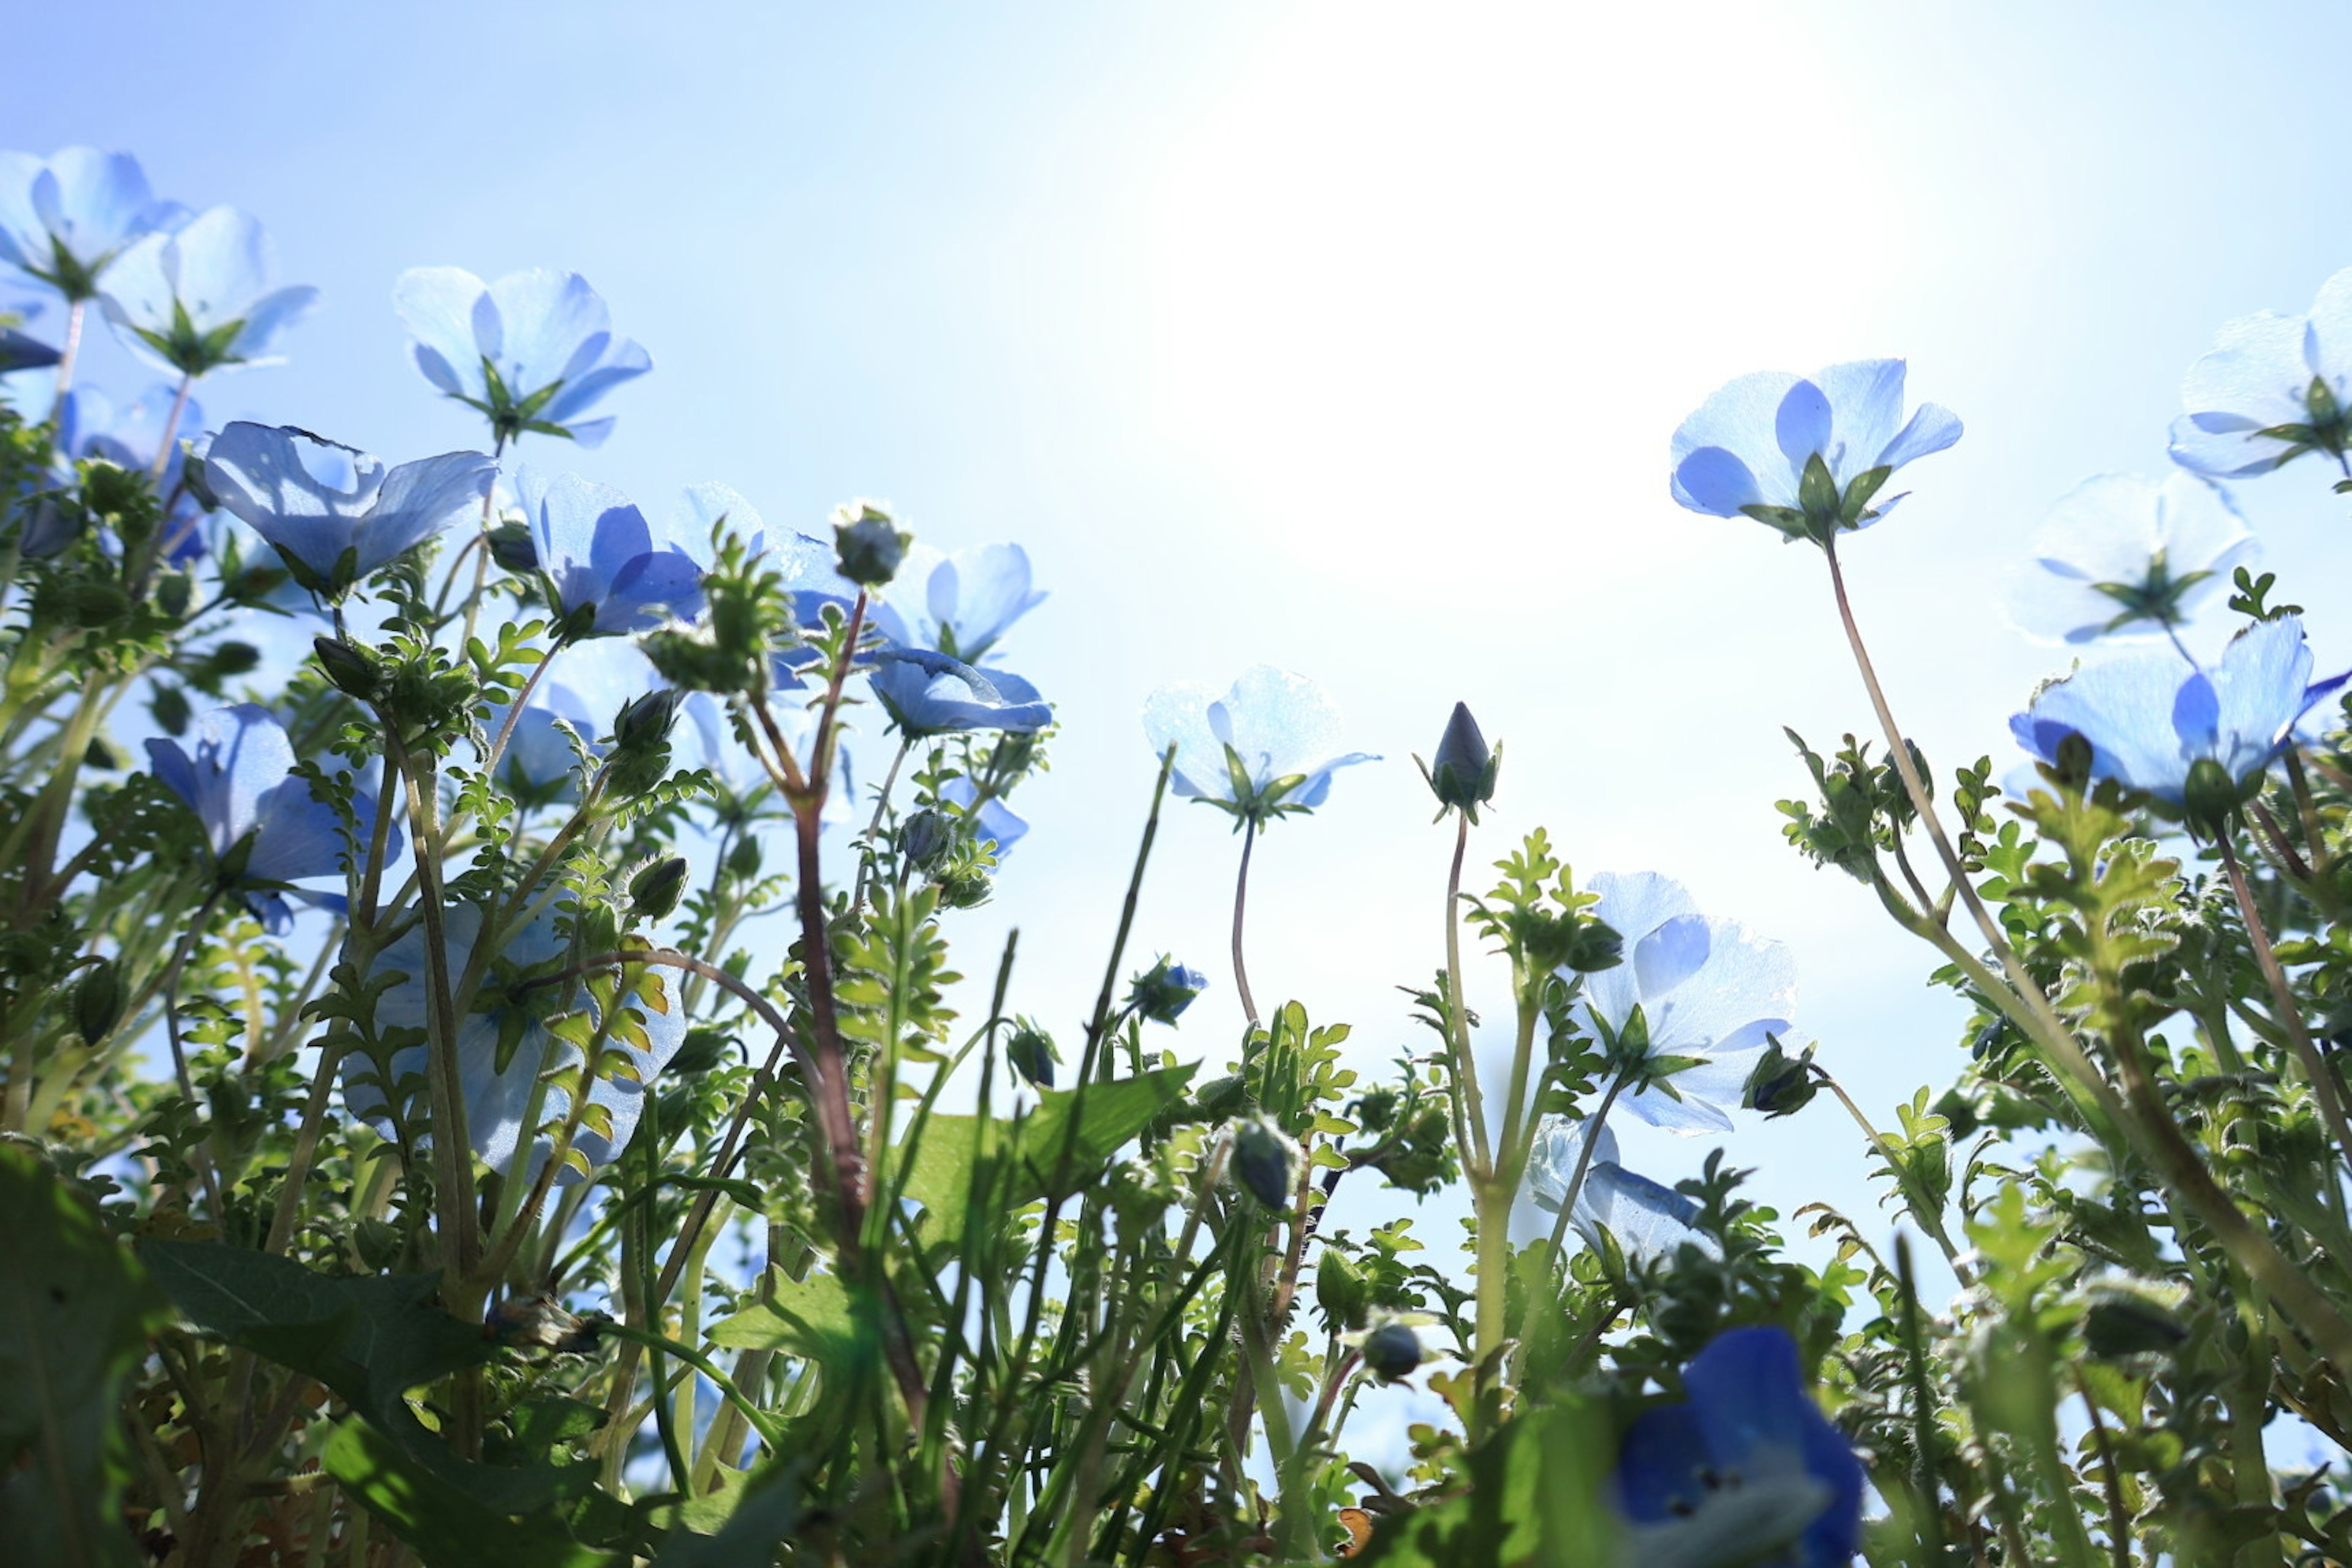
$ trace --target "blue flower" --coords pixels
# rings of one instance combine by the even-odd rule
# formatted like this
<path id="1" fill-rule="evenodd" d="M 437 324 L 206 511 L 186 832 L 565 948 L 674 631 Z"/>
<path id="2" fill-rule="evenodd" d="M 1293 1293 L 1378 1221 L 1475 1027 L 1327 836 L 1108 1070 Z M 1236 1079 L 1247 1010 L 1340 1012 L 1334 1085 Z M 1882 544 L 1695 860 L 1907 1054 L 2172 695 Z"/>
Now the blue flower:
<path id="1" fill-rule="evenodd" d="M 100 297 L 106 313 L 134 353 L 169 371 L 196 377 L 225 366 L 276 363 L 268 353 L 278 335 L 309 311 L 318 298 L 318 289 L 305 285 L 269 290 L 270 248 L 258 221 L 224 205 L 198 215 L 175 233 L 151 232 L 120 253 L 109 268 Z"/>
<path id="2" fill-rule="evenodd" d="M 981 801 L 977 787 L 968 777 L 959 776 L 950 780 L 940 788 L 940 797 L 961 809 L 971 820 L 976 838 L 993 842 L 993 857 L 1001 863 L 1018 841 L 1029 831 L 1029 823 L 1008 808 L 993 795 Z"/>
<path id="3" fill-rule="evenodd" d="M 69 460 L 99 459 L 142 474 L 156 474 L 159 454 L 163 461 L 156 480 L 158 494 L 173 502 L 165 525 L 165 559 L 173 565 L 185 564 L 207 555 L 211 544 L 202 522 L 204 504 L 182 483 L 191 445 L 208 449 L 210 437 L 199 437 L 194 443 L 183 442 L 166 432 L 203 429 L 203 408 L 192 396 L 180 405 L 178 425 L 173 425 L 176 398 L 172 387 L 154 386 L 130 405 L 121 405 L 100 389 L 86 384 L 73 387 L 57 402 L 58 452 Z M 167 454 L 158 450 L 165 439 L 173 441 Z"/>
<path id="4" fill-rule="evenodd" d="M 427 379 L 446 395 L 484 413 L 501 444 L 528 432 L 562 436 L 589 447 L 602 444 L 615 422 L 579 418 L 614 387 L 651 369 L 650 355 L 633 341 L 614 337 L 604 300 L 577 273 L 541 268 L 512 273 L 489 285 L 460 268 L 410 268 L 394 283 L 394 304 L 413 339 L 415 362 Z"/>
<path id="5" fill-rule="evenodd" d="M 547 1027 L 550 1018 L 562 1009 L 584 1009 L 593 1026 L 602 1019 L 583 982 L 524 990 L 525 982 L 561 970 L 570 950 L 551 910 L 508 938 L 484 963 L 482 984 L 464 1007 L 456 1044 L 470 1144 L 491 1169 L 507 1172 L 524 1137 L 523 1122 L 535 1079 L 581 1067 L 581 1049 Z M 591 1169 L 607 1163 L 628 1141 L 643 1108 L 646 1085 L 677 1053 L 688 1027 L 665 969 L 647 969 L 605 1037 L 604 1048 L 623 1050 L 635 1075 L 601 1073 L 588 1091 L 589 1107 L 572 1147 Z M 420 1116 L 429 1102 L 423 1087 L 430 1048 L 420 1043 L 391 1053 L 388 1083 L 376 1060 L 356 1050 L 344 1058 L 341 1076 L 348 1111 L 391 1134 L 388 1090 Z M 429 988 L 426 942 L 421 920 L 376 956 L 373 974 L 404 976 L 383 992 L 375 1006 L 376 1028 L 425 1029 Z M 474 957 L 484 921 L 479 907 L 460 903 L 444 916 L 445 960 L 453 985 Z M 568 1118 L 573 1101 L 559 1081 L 547 1086 L 533 1131 L 532 1155 L 523 1179 L 534 1179 L 552 1150 L 552 1131 Z M 557 1180 L 569 1184 L 585 1174 L 569 1161 Z"/>
<path id="6" fill-rule="evenodd" d="M 58 363 L 62 355 L 58 351 L 12 327 L 0 326 L 0 374 L 46 368 Z"/>
<path id="7" fill-rule="evenodd" d="M 341 872 L 346 842 L 334 807 L 314 796 L 310 780 L 292 774 L 295 759 L 286 731 L 266 708 L 245 704 L 202 713 L 192 723 L 193 755 L 173 738 L 149 739 L 146 745 L 154 775 L 184 801 L 198 819 L 224 886 L 236 890 L 247 908 L 275 935 L 290 929 L 292 916 L 285 893 L 303 901 L 340 908 L 340 898 L 289 889 L 285 884 Z M 372 820 L 375 804 L 362 795 L 354 802 L 361 821 Z M 400 852 L 396 826 L 387 855 Z"/>
<path id="8" fill-rule="evenodd" d="M 2178 808 L 2188 805 L 2193 774 L 2219 770 L 2221 786 L 2244 798 L 2284 749 L 2297 720 L 2320 700 L 2345 684 L 2347 675 L 2311 684 L 2313 659 L 2296 615 L 2256 624 L 2233 640 L 2211 672 L 2188 666 L 2175 654 L 2149 652 L 2093 666 L 2042 689 L 2027 711 L 2011 718 L 2011 732 L 2030 755 L 2054 765 L 2066 737 L 2078 734 L 2090 745 L 2092 776 L 2114 780 Z"/>
<path id="9" fill-rule="evenodd" d="M 2162 481 L 2125 475 L 2095 476 L 2062 499 L 2044 518 L 2032 546 L 2035 561 L 2012 582 L 2009 609 L 2016 627 L 2037 639 L 2080 644 L 2100 638 L 2165 635 L 2226 586 L 2236 567 L 2255 562 L 2260 548 L 2229 499 L 2214 485 L 2178 470 Z"/>
<path id="10" fill-rule="evenodd" d="M 619 491 L 571 474 L 550 477 L 525 466 L 514 475 L 514 485 L 560 624 L 567 637 L 623 635 L 655 629 L 675 616 L 691 618 L 702 609 L 701 569 L 695 557 L 667 531 L 658 539 L 642 512 Z"/>
<path id="11" fill-rule="evenodd" d="M 24 153 L 0 153 L 0 258 L 76 302 L 97 297 L 99 279 L 125 247 L 151 232 L 169 232 L 187 221 L 187 209 L 154 199 L 140 163 L 129 154 L 101 153 L 87 147 L 68 147 L 45 162 Z"/>
<path id="12" fill-rule="evenodd" d="M 1616 1506 L 1628 1522 L 1633 1559 L 1644 1564 L 1706 1565 L 1737 1563 L 1758 1568 L 1848 1568 L 1859 1548 L 1864 1472 L 1849 1442 L 1811 1401 L 1801 1380 L 1796 1342 L 1784 1329 L 1769 1326 L 1729 1330 L 1718 1335 L 1688 1363 L 1682 1375 L 1686 1402 L 1646 1410 L 1624 1434 L 1613 1476 Z"/>
<path id="13" fill-rule="evenodd" d="M 1954 445 L 1963 432 L 1958 417 L 1935 404 L 1921 405 L 1906 422 L 1903 416 L 1906 362 L 1889 359 L 1832 364 L 1806 378 L 1780 372 L 1759 372 L 1738 378 L 1717 391 L 1674 435 L 1671 450 L 1673 499 L 1688 510 L 1723 517 L 1746 515 L 1769 523 L 1789 536 L 1826 543 L 1839 530 L 1864 528 L 1902 498 L 1877 499 L 1877 492 L 1896 468 Z"/>
<path id="14" fill-rule="evenodd" d="M 1363 752 L 1333 753 L 1332 739 L 1339 727 L 1338 711 L 1321 687 L 1301 676 L 1261 664 L 1244 671 L 1222 697 L 1202 683 L 1181 683 L 1155 690 L 1146 701 L 1142 723 L 1156 754 L 1176 745 L 1173 786 L 1178 795 L 1209 802 L 1242 819 L 1263 822 L 1284 813 L 1310 810 L 1324 803 L 1336 769 L 1379 758 Z"/>
<path id="15" fill-rule="evenodd" d="M 2341 461 L 2352 442 L 2347 407 L 2352 407 L 2352 268 L 2346 268 L 2323 283 L 2308 316 L 2286 316 L 2267 310 L 2229 321 L 2218 332 L 2214 347 L 2190 365 L 2181 386 L 2185 412 L 2171 426 L 2170 456 L 2192 471 L 2221 479 L 2263 473 L 2309 451 L 2321 450 Z"/>
<path id="16" fill-rule="evenodd" d="M 945 655 L 919 649 L 886 649 L 876 655 L 870 679 L 876 695 L 903 732 L 918 736 L 980 730 L 1031 733 L 1052 722 L 1052 710 L 1027 681 L 1005 671 L 982 671 Z"/>
<path id="17" fill-rule="evenodd" d="M 1621 1044 L 1633 1058 L 1697 1058 L 1662 1081 L 1640 1087 L 1619 1103 L 1651 1124 L 1686 1133 L 1732 1127 L 1726 1107 L 1739 1104 L 1753 1060 L 1773 1037 L 1787 1037 L 1796 999 L 1795 961 L 1784 944 L 1755 936 L 1736 921 L 1704 917 L 1682 885 L 1654 873 L 1593 877 L 1587 889 L 1600 896 L 1591 913 L 1620 933 L 1625 962 L 1585 976 L 1579 1021 L 1605 1042 Z"/>
<path id="18" fill-rule="evenodd" d="M 949 555 L 919 542 L 909 546 L 898 572 L 873 605 L 872 619 L 893 646 L 937 652 L 978 665 L 1013 622 L 1046 595 L 1032 589 L 1030 562 L 1020 545 L 1009 543 L 984 545 Z"/>
<path id="19" fill-rule="evenodd" d="M 518 793 L 551 801 L 574 799 L 577 795 L 577 756 L 571 735 L 587 744 L 593 756 L 604 725 L 580 694 L 559 680 L 542 679 L 517 719 L 499 767 Z M 507 704 L 492 708 L 486 726 L 494 736 L 505 726 L 509 710 Z"/>
<path id="20" fill-rule="evenodd" d="M 1602 1230 L 1613 1236 L 1626 1260 L 1637 1268 L 1657 1259 L 1671 1259 L 1685 1241 L 1714 1256 L 1718 1250 L 1713 1240 L 1693 1227 L 1699 1210 L 1695 1200 L 1623 1165 L 1614 1131 L 1601 1124 L 1571 1216 L 1571 1225 L 1589 1246 L 1598 1249 Z M 1556 1215 L 1577 1171 L 1591 1122 L 1550 1116 L 1542 1122 L 1530 1150 L 1526 1190 L 1537 1207 Z"/>
<path id="21" fill-rule="evenodd" d="M 457 452 L 412 462 L 386 472 L 381 458 L 293 427 L 235 422 L 216 435 L 204 458 L 206 482 L 221 506 L 254 528 L 277 550 L 304 585 L 334 597 L 482 503 L 495 475 L 495 463 L 482 453 Z"/>

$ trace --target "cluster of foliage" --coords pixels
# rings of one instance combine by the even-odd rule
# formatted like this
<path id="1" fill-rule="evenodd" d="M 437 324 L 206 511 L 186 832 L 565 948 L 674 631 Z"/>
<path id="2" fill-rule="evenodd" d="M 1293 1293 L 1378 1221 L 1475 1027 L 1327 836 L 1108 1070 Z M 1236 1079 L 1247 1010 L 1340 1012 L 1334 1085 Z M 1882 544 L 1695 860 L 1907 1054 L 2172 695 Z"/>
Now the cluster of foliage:
<path id="1" fill-rule="evenodd" d="M 2237 321 L 2191 373 L 2171 479 L 2096 479 L 2061 504 L 2016 605 L 2021 626 L 2075 645 L 2161 638 L 2044 688 L 2014 728 L 2039 766 L 2004 788 L 1988 759 L 1940 777 L 1895 725 L 1847 600 L 1838 551 L 1887 510 L 1894 471 L 1959 438 L 1945 410 L 1906 412 L 1899 361 L 1732 382 L 1674 437 L 1675 499 L 1818 548 L 1884 742 L 1799 750 L 1815 794 L 1782 805 L 1794 847 L 1865 885 L 1972 1011 L 1959 1081 L 1874 1125 L 1796 1033 L 1790 955 L 1654 874 L 1578 879 L 1541 828 L 1505 847 L 1486 892 L 1464 880 L 1502 756 L 1458 708 L 1423 770 L 1450 834 L 1443 961 L 1408 991 L 1423 1030 L 1377 1075 L 1349 1066 L 1348 1028 L 1255 999 L 1244 957 L 1249 858 L 1259 834 L 1321 805 L 1344 765 L 1321 693 L 1278 669 L 1152 697 L 1138 762 L 1133 869 L 1093 1000 L 1024 1010 L 1013 942 L 964 991 L 948 942 L 1025 829 L 1006 801 L 1045 762 L 1054 710 L 998 648 L 1036 595 L 1017 546 L 939 553 L 861 501 L 822 540 L 765 527 L 740 495 L 706 484 L 657 523 L 614 490 L 513 459 L 606 437 L 598 405 L 651 365 L 576 274 L 412 270 L 394 295 L 428 383 L 481 414 L 488 448 L 386 464 L 297 428 L 204 427 L 195 384 L 265 354 L 310 294 L 272 289 L 253 220 L 155 202 L 127 156 L 0 154 L 0 262 L 65 307 L 63 342 L 0 335 L 0 1541 L 23 1563 L 714 1568 L 786 1563 L 1367 1563 L 1643 1565 L 2278 1563 L 2352 1560 L 2341 1473 L 2274 1467 L 2265 1439 L 2352 1442 L 2352 1140 L 2338 1047 L 2352 1035 L 2352 740 L 2218 478 L 2323 455 L 2352 477 L 2352 273 L 2304 317 Z M 1610 1123 L 1628 1115 L 1693 1135 L 1842 1104 L 1927 1259 L 1825 1205 L 1795 1215 L 1834 1255 L 1806 1267 L 1719 1150 L 1674 1184 L 1628 1167 Z M 1227 813 L 1239 843 L 1231 967 L 1245 1027 L 1205 1051 L 1173 1043 L 1205 976 L 1129 946 L 1162 806 L 1178 797 Z M 1446 1267 L 1403 1217 L 1359 1234 L 1323 1218 L 1339 1188 L 1468 1197 L 1466 1267 Z M 92 308 L 170 381 L 121 410 L 73 377 Z M 1443 1401 L 1403 1452 L 1350 1453 L 1350 1419 L 1407 1382 Z M 856 728 L 892 747 L 880 784 L 856 790 L 842 763 Z M 2200 661 L 2198 621 L 2224 599 L 2240 634 Z M 1507 973 L 1483 1026 L 1469 991 Z"/>

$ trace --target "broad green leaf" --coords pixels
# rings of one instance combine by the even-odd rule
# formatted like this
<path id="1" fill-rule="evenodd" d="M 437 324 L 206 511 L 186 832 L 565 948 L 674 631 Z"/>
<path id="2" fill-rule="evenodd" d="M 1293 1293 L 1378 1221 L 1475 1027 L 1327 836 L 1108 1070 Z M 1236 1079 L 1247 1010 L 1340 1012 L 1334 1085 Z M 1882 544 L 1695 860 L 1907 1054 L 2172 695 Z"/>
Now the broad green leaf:
<path id="1" fill-rule="evenodd" d="M 730 1508 L 715 1534 L 701 1534 L 682 1526 L 673 1530 L 650 1568 L 768 1568 L 775 1560 L 777 1545 L 797 1528 L 800 1488 L 795 1476 L 780 1476 L 737 1477 L 722 1494 Z M 681 1510 L 681 1520 L 694 1520 L 698 1507 L 707 1515 L 717 1497 L 706 1497 Z"/>
<path id="2" fill-rule="evenodd" d="M 0 1535 L 11 1561 L 83 1568 L 131 1562 L 131 1540 L 114 1512 L 115 1479 L 106 1460 L 120 1381 L 139 1358 L 160 1304 L 131 1254 L 107 1235 L 93 1206 L 67 1189 L 34 1151 L 0 1145 Z"/>
<path id="3" fill-rule="evenodd" d="M 549 1510 L 511 1519 L 470 1496 L 466 1489 L 437 1475 L 383 1433 L 360 1419 L 341 1422 L 327 1441 L 320 1463 L 365 1507 L 417 1552 L 426 1568 L 625 1568 L 625 1562 L 576 1542 Z"/>
<path id="4" fill-rule="evenodd" d="M 778 1350 L 805 1359 L 834 1360 L 860 1353 L 861 1331 L 857 1308 L 844 1282 L 834 1275 L 814 1273 L 799 1282 L 772 1268 L 764 1299 L 723 1320 L 710 1330 L 712 1342 L 725 1347 Z"/>
<path id="5" fill-rule="evenodd" d="M 1454 1568 L 1472 1563 L 1505 1568 L 1601 1565 L 1617 1563 L 1620 1531 L 1603 1492 L 1617 1445 L 1605 1409 L 1565 1404 L 1528 1410 L 1468 1455 L 1469 1490 L 1376 1524 L 1370 1543 L 1355 1560 L 1370 1568 Z"/>

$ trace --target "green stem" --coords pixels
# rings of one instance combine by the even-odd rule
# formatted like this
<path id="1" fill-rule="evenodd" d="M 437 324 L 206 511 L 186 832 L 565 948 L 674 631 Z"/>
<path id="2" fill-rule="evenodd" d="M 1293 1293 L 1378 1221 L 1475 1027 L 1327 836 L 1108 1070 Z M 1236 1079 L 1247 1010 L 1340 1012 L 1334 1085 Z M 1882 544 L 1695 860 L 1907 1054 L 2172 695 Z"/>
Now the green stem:
<path id="1" fill-rule="evenodd" d="M 1245 968 L 1244 934 L 1249 870 L 1257 826 L 1255 817 L 1249 817 L 1244 822 L 1243 847 L 1236 880 L 1231 933 L 1231 958 L 1237 991 L 1248 1025 L 1255 1027 L 1260 1021 L 1260 1015 L 1252 994 Z"/>

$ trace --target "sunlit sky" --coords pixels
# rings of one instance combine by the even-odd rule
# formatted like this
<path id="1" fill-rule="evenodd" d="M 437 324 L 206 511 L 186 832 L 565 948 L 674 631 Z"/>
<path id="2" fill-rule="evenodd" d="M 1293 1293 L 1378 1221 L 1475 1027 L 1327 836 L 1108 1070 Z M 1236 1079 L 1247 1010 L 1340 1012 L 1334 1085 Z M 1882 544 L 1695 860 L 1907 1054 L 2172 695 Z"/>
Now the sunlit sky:
<path id="1" fill-rule="evenodd" d="M 2339 125 L 2352 12 L 2284 5 L 1019 6 L 173 5 L 93 0 L 13 16 L 0 144 L 41 153 L 79 142 L 136 152 L 163 195 L 255 212 L 276 234 L 283 278 L 324 289 L 285 366 L 221 377 L 200 393 L 210 417 L 286 420 L 402 460 L 478 439 L 409 366 L 387 292 L 408 265 L 580 269 L 657 364 L 609 402 L 621 425 L 604 449 L 534 451 L 659 504 L 690 481 L 724 480 L 779 523 L 815 531 L 834 503 L 873 495 L 941 547 L 1019 540 L 1052 595 L 1008 640 L 1005 658 L 1059 707 L 1054 768 L 1015 802 L 1037 826 L 961 940 L 965 970 L 985 975 L 1006 925 L 1024 931 L 1013 1005 L 1074 1029 L 1092 994 L 1153 767 L 1136 714 L 1153 686 L 1273 662 L 1319 679 L 1348 714 L 1347 741 L 1388 760 L 1341 774 L 1323 812 L 1275 827 L 1257 862 L 1252 952 L 1256 991 L 1354 1024 L 1368 1065 L 1414 1040 L 1398 993 L 1439 963 L 1445 830 L 1414 768 L 1459 697 L 1507 747 L 1486 858 L 1543 823 L 1581 870 L 1657 868 L 1799 953 L 1801 1028 L 1874 1112 L 1958 1070 L 1957 1010 L 1923 988 L 1930 956 L 1888 928 L 1860 885 L 1811 868 L 1781 844 L 1773 801 L 1802 782 L 1780 726 L 1827 742 L 1869 722 L 1813 552 L 1669 502 L 1665 446 L 1679 418 L 1732 374 L 1885 353 L 1909 357 L 1913 394 L 1959 412 L 1967 438 L 1906 473 L 1912 499 L 1846 552 L 1862 614 L 1903 719 L 1940 763 L 2008 751 L 2004 718 L 2065 657 L 2022 641 L 2000 616 L 2001 583 L 2048 503 L 2093 472 L 2160 471 L 2180 374 L 2229 316 L 2302 308 L 2352 252 Z M 1221 1059 L 1240 1020 L 1223 955 L 1234 842 L 1216 814 L 1186 806 L 1166 825 L 1138 937 L 1210 971 L 1217 984 L 1172 1039 Z M 2352 659 L 2352 630 L 2327 601 L 2347 563 L 2341 506 L 2306 468 L 2240 490 L 2327 665 Z M 1861 1142 L 1829 1103 L 1729 1140 L 1769 1202 L 1868 1207 Z M 1705 1146 L 1629 1133 L 1629 1160 L 1668 1180 L 1696 1171 Z M 139 384 L 110 346 L 91 373 L 125 394 Z M 1500 977 L 1479 971 L 1470 998 L 1500 1018 Z"/>

